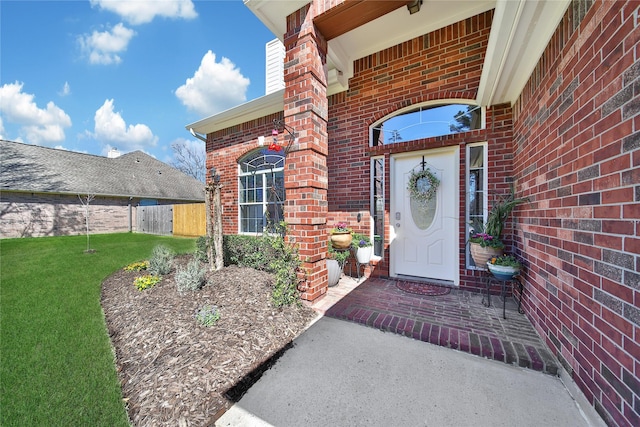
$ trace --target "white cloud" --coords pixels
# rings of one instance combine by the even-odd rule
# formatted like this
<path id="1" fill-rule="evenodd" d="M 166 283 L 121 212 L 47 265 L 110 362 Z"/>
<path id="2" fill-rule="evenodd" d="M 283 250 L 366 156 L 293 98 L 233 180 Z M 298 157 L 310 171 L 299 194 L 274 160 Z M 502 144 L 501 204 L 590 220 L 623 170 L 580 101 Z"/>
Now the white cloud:
<path id="1" fill-rule="evenodd" d="M 144 1 L 125 1 L 103 0 L 91 0 L 91 5 L 95 7 L 115 13 L 128 22 L 133 25 L 145 24 L 151 22 L 156 16 L 170 18 L 193 19 L 197 16 L 194 5 L 191 0 L 166 0 Z"/>
<path id="2" fill-rule="evenodd" d="M 0 87 L 0 112 L 3 116 L 3 122 L 11 123 L 20 125 L 20 133 L 24 135 L 28 142 L 34 144 L 50 145 L 59 142 L 64 141 L 65 137 L 64 129 L 71 126 L 71 119 L 63 110 L 50 101 L 44 109 L 38 107 L 34 100 L 35 95 L 22 92 L 23 82 L 16 82 L 11 84 L 6 84 Z"/>
<path id="3" fill-rule="evenodd" d="M 3 120 L 1 116 L 0 117 L 0 139 L 7 139 L 4 136 L 4 131 L 5 133 L 4 127 Z"/>
<path id="4" fill-rule="evenodd" d="M 200 66 L 192 78 L 188 78 L 185 84 L 176 89 L 175 94 L 187 108 L 202 115 L 208 116 L 238 105 L 246 101 L 246 91 L 250 82 L 249 78 L 244 77 L 231 61 L 224 56 L 220 62 L 216 62 L 216 56 L 212 51 L 208 51 L 202 59 Z"/>
<path id="5" fill-rule="evenodd" d="M 110 100 L 105 100 L 104 104 L 97 110 L 94 117 L 95 125 L 93 137 L 101 143 L 110 147 L 116 147 L 122 151 L 142 150 L 148 147 L 154 147 L 157 143 L 158 137 L 154 135 L 148 126 L 143 124 L 127 125 L 119 112 L 114 112 L 113 98 Z"/>
<path id="6" fill-rule="evenodd" d="M 60 96 L 67 96 L 71 94 L 71 91 L 70 86 L 68 82 L 65 82 L 63 86 L 63 87 L 59 93 Z"/>
<path id="7" fill-rule="evenodd" d="M 126 50 L 130 41 L 136 33 L 132 30 L 127 28 L 121 23 L 119 23 L 109 31 L 100 32 L 96 31 L 89 35 L 85 35 L 78 37 L 78 42 L 81 48 L 88 56 L 90 64 L 98 64 L 107 65 L 120 63 L 121 59 L 118 54 Z"/>

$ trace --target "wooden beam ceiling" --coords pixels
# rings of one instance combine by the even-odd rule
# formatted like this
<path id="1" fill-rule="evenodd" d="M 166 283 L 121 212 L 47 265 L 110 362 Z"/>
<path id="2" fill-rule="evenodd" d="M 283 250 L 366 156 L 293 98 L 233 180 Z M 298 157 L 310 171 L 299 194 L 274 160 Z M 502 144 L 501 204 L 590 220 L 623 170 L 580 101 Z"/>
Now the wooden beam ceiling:
<path id="1" fill-rule="evenodd" d="M 404 7 L 413 1 L 375 0 L 346 0 L 345 2 L 320 15 L 314 19 L 314 23 L 323 35 L 327 41 L 337 37 L 376 19 L 401 7 Z"/>

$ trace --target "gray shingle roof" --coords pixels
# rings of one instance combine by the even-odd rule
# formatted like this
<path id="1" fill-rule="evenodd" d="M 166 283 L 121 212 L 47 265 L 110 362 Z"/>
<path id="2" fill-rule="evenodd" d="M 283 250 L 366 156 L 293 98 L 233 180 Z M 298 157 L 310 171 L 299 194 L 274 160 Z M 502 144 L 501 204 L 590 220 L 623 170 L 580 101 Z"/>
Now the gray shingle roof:
<path id="1" fill-rule="evenodd" d="M 110 158 L 8 141 L 0 140 L 0 191 L 16 191 L 77 194 L 92 194 L 106 196 L 121 196 L 143 198 L 168 199 L 199 202 L 204 200 L 204 184 L 168 165 L 140 151 L 135 151 L 116 158 Z"/>

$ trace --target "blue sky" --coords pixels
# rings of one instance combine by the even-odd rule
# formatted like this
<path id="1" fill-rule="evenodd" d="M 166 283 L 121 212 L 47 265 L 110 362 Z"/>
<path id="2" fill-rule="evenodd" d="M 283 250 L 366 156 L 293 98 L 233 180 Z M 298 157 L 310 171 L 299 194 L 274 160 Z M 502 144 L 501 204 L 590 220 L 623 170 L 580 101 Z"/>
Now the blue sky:
<path id="1" fill-rule="evenodd" d="M 49 1 L 1 0 L 0 5 L 0 138 L 9 140 L 106 156 L 111 147 L 124 153 L 140 149 L 165 162 L 170 162 L 173 155 L 171 143 L 184 142 L 204 150 L 203 143 L 189 135 L 184 126 L 265 94 L 265 44 L 276 37 L 243 5 L 242 0 L 176 0 L 133 1 L 89 0 Z"/>

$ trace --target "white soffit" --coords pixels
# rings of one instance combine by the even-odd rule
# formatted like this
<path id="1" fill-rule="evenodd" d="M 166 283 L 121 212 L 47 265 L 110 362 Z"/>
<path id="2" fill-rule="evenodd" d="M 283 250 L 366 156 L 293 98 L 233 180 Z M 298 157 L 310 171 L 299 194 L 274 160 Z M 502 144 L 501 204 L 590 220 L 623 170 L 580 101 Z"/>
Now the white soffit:
<path id="1" fill-rule="evenodd" d="M 348 79 L 353 76 L 353 61 L 368 55 L 494 8 L 495 12 L 477 98 L 480 105 L 493 105 L 501 103 L 513 103 L 518 97 L 568 6 L 572 0 L 424 0 L 420 11 L 412 15 L 403 7 L 329 41 L 327 59 L 328 95 L 348 90 Z M 199 133 L 206 134 L 283 110 L 283 89 L 186 126 L 187 130 L 192 128 Z M 286 30 L 286 17 L 307 4 L 311 0 L 244 0 L 244 4 L 281 40 Z"/>
<path id="2" fill-rule="evenodd" d="M 277 91 L 245 103 L 238 106 L 185 126 L 188 132 L 191 129 L 200 134 L 206 134 L 231 127 L 245 122 L 263 117 L 270 114 L 274 114 L 283 111 L 283 106 L 284 88 Z"/>
<path id="3" fill-rule="evenodd" d="M 335 68 L 340 71 L 345 82 L 343 87 L 335 92 L 347 90 L 347 80 L 353 76 L 353 61 L 452 24 L 495 8 L 496 0 L 424 0 L 420 11 L 411 15 L 405 7 L 400 8 L 377 19 L 329 41 L 328 46 L 328 70 Z"/>
<path id="4" fill-rule="evenodd" d="M 476 101 L 481 105 L 493 105 L 503 103 L 514 103 L 526 83 L 571 1 L 569 0 L 534 1 L 522 0 L 497 0 L 496 8 Z"/>

